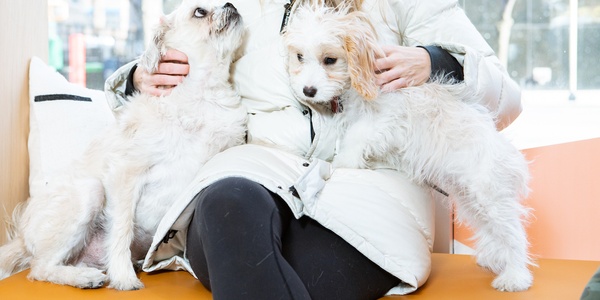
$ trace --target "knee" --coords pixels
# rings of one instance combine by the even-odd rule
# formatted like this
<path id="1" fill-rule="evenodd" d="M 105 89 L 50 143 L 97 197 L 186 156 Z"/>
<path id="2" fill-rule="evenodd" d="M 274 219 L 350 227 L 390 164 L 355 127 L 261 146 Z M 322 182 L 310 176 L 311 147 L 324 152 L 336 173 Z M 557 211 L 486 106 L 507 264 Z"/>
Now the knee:
<path id="1" fill-rule="evenodd" d="M 212 184 L 197 195 L 198 201 L 196 205 L 196 212 L 206 217 L 214 217 L 240 213 L 247 213 L 263 205 L 268 205 L 268 202 L 272 202 L 269 191 L 260 184 L 244 178 L 233 177 L 220 180 Z"/>

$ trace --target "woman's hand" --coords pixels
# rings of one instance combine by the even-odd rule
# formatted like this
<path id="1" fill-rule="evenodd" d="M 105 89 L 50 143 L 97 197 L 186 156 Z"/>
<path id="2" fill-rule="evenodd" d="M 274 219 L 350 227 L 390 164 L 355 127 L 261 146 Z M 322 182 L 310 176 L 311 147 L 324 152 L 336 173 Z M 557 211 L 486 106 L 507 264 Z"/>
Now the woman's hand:
<path id="1" fill-rule="evenodd" d="M 421 85 L 429 80 L 431 72 L 431 61 L 428 53 L 425 49 L 418 47 L 390 46 L 382 46 L 386 57 L 378 58 L 375 63 L 376 70 L 380 70 L 376 75 L 376 83 L 381 87 L 382 91 L 387 92 L 397 90 L 405 87 Z"/>
<path id="2" fill-rule="evenodd" d="M 142 93 L 147 93 L 156 96 L 166 95 L 170 94 L 173 88 L 183 81 L 183 78 L 188 75 L 189 71 L 188 58 L 184 53 L 173 49 L 169 49 L 162 58 L 155 73 L 150 73 L 141 68 L 137 68 L 134 72 L 133 79 L 135 88 Z"/>

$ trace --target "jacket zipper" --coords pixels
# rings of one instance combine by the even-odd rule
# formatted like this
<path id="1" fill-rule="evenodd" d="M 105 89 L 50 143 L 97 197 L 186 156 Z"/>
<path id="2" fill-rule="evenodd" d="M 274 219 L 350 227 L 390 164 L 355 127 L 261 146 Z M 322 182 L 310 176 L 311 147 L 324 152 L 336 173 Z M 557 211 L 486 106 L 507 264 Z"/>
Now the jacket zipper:
<path id="1" fill-rule="evenodd" d="M 311 144 L 314 142 L 315 132 L 313 122 L 312 114 L 312 110 L 310 108 L 306 108 L 308 109 L 309 118 L 310 122 L 310 126 Z"/>
<path id="2" fill-rule="evenodd" d="M 284 7 L 285 9 L 280 30 L 280 33 L 282 33 L 287 25 L 288 23 L 292 8 L 295 0 L 291 0 L 290 3 L 285 4 Z"/>

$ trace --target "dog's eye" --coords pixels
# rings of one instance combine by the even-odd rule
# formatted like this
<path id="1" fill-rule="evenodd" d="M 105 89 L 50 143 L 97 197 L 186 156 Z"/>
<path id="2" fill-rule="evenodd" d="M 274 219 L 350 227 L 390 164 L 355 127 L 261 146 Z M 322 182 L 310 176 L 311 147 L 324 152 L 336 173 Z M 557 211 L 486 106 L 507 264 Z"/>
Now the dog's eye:
<path id="1" fill-rule="evenodd" d="M 194 12 L 194 17 L 198 18 L 202 18 L 206 16 L 208 13 L 205 9 L 201 8 L 196 8 L 196 10 Z"/>
<path id="2" fill-rule="evenodd" d="M 303 62 L 304 59 L 302 54 L 298 53 L 297 56 L 297 58 L 299 62 Z"/>
<path id="3" fill-rule="evenodd" d="M 331 65 L 336 63 L 337 59 L 337 58 L 326 57 L 325 59 L 324 57 L 323 63 L 326 65 Z"/>

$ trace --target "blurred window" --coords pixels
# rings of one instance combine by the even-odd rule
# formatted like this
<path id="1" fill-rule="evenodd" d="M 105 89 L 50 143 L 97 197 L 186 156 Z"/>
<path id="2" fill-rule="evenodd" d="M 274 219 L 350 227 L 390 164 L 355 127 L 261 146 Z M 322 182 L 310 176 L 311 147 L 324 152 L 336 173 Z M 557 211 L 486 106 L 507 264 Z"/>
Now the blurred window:
<path id="1" fill-rule="evenodd" d="M 597 66 L 600 61 L 600 0 L 506 0 L 498 1 L 476 0 L 460 0 L 461 4 L 472 21 L 499 56 L 506 50 L 505 60 L 510 76 L 521 84 L 522 89 L 556 89 L 569 90 L 574 83 L 577 89 L 600 89 L 600 74 L 597 70 Z M 575 20 L 571 16 L 570 11 L 572 3 L 577 8 Z M 570 35 L 570 28 L 573 24 L 576 31 L 575 35 Z M 505 40 L 501 36 L 502 29 L 508 29 L 505 33 Z M 575 43 L 575 51 L 571 51 L 570 42 Z"/>
<path id="2" fill-rule="evenodd" d="M 148 34 L 155 23 L 157 23 L 162 11 L 169 12 L 182 0 L 48 0 L 49 10 L 49 64 L 71 81 L 90 88 L 102 90 L 107 77 L 122 65 L 135 59 L 142 53 L 148 39 Z"/>
<path id="3" fill-rule="evenodd" d="M 509 73 L 524 89 L 570 89 L 600 89 L 600 73 L 596 70 L 600 57 L 600 0 L 504 0 L 498 1 L 476 0 L 459 0 L 469 17 L 506 66 Z M 138 57 L 143 51 L 151 28 L 157 21 L 162 11 L 169 12 L 182 0 L 49 0 L 50 44 L 49 63 L 70 80 L 94 89 L 103 89 L 104 80 L 120 66 Z M 576 24 L 576 56 L 570 50 L 571 24 Z M 576 21 L 569 16 L 571 2 L 577 6 Z"/>

